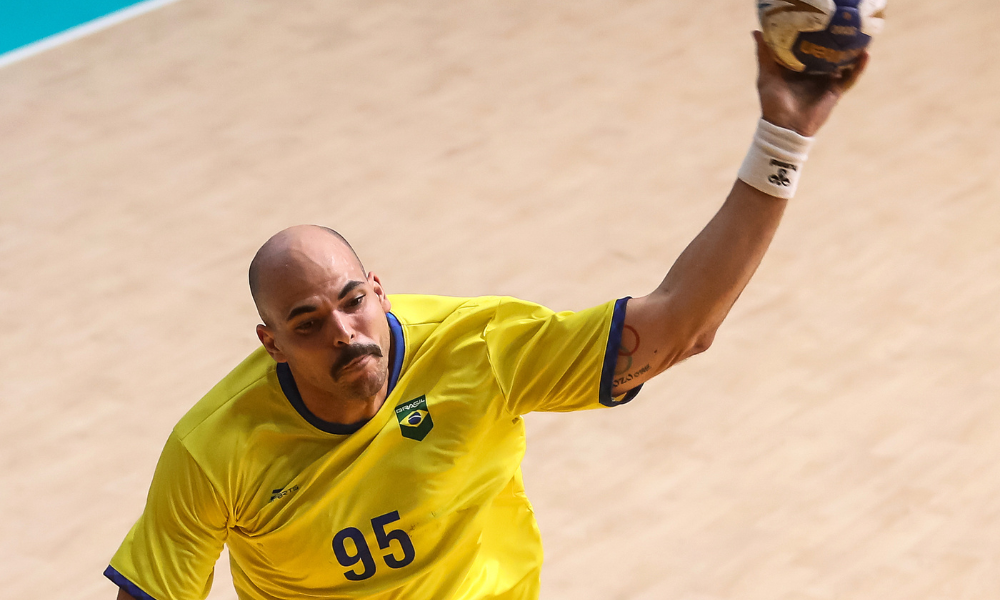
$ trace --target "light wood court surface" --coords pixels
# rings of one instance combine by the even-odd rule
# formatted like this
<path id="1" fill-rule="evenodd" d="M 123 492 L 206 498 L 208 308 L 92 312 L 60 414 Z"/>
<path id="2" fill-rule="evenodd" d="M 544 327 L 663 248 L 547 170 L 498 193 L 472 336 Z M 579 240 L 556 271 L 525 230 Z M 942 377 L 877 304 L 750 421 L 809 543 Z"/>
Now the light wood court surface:
<path id="1" fill-rule="evenodd" d="M 527 2 L 523 0 L 285 2 L 186 0 L 0 71 L 0 556 L 4 598 L 113 599 L 116 590 L 100 574 L 141 508 L 160 447 L 178 417 L 257 344 L 245 270 L 254 251 L 270 234 L 287 225 L 311 221 L 341 229 L 391 292 L 515 295 L 567 310 L 649 291 L 723 200 L 747 147 L 756 119 L 751 0 Z M 583 414 L 530 416 L 526 481 L 546 541 L 545 599 L 915 600 L 1000 598 L 1000 63 L 996 59 L 1000 3 L 894 0 L 869 72 L 822 133 L 773 248 L 710 351 L 651 383 L 629 407 Z M 235 598 L 223 565 L 211 598 Z"/>

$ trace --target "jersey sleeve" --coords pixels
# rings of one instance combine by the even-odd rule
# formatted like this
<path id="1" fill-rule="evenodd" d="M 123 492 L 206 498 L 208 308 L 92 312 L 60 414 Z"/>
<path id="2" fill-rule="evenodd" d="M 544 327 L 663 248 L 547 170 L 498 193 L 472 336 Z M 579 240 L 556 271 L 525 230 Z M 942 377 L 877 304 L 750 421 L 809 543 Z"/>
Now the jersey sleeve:
<path id="1" fill-rule="evenodd" d="M 539 305 L 510 298 L 500 300 L 494 317 L 485 330 L 484 335 L 491 364 L 510 411 L 518 415 L 533 411 L 570 411 L 620 405 L 629 402 L 638 392 L 640 386 L 617 398 L 612 397 L 613 380 L 624 324 L 628 297 L 579 312 L 554 312 Z"/>
<path id="2" fill-rule="evenodd" d="M 228 512 L 214 486 L 181 442 L 172 434 L 166 443 L 156 468 L 143 513 L 130 531 L 105 572 L 109 579 L 139 600 L 177 600 L 204 599 L 209 593 L 214 573 L 214 567 L 224 545 L 227 533 Z"/>

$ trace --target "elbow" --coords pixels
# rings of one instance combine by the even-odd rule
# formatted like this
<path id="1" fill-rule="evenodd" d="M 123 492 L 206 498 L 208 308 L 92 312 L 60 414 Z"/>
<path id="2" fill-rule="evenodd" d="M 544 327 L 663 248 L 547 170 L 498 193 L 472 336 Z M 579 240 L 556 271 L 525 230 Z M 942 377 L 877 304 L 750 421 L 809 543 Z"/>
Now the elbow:
<path id="1" fill-rule="evenodd" d="M 710 348 L 715 338 L 716 330 L 714 329 L 694 336 L 692 340 L 686 345 L 686 349 L 682 351 L 672 364 L 678 363 L 691 357 L 702 353 Z"/>
<path id="2" fill-rule="evenodd" d="M 715 329 L 692 337 L 685 345 L 679 347 L 677 351 L 668 354 L 666 359 L 657 371 L 657 373 L 662 372 L 671 367 L 691 357 L 704 352 L 709 349 L 713 342 L 715 337 Z"/>
<path id="3" fill-rule="evenodd" d="M 693 356 L 704 352 L 710 348 L 715 338 L 716 330 L 715 329 L 704 333 L 696 337 L 687 354 L 687 357 Z"/>

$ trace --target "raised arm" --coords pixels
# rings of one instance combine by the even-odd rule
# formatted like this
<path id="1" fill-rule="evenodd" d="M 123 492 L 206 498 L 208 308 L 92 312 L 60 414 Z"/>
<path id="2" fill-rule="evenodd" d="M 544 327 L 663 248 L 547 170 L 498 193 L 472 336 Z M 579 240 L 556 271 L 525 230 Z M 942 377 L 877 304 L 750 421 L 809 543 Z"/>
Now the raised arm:
<path id="1" fill-rule="evenodd" d="M 657 375 L 678 362 L 707 349 L 724 319 L 762 260 L 781 219 L 788 200 L 773 196 L 737 179 L 723 206 L 708 224 L 681 254 L 657 289 L 647 296 L 629 300 L 622 343 L 630 351 L 628 356 L 619 356 L 612 394 L 619 395 Z M 759 69 L 758 86 L 763 121 L 810 138 L 819 130 L 842 95 L 856 80 L 867 64 L 867 55 L 862 56 L 855 69 L 841 77 L 825 78 L 795 74 L 776 63 L 759 32 L 755 32 Z"/>

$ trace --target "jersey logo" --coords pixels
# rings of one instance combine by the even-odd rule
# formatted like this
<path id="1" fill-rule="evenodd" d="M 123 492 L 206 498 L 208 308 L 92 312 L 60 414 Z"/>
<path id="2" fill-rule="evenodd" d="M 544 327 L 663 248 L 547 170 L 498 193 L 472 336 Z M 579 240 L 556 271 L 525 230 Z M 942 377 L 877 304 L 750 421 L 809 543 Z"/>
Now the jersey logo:
<path id="1" fill-rule="evenodd" d="M 426 402 L 426 398 L 422 395 L 418 398 L 400 403 L 395 410 L 403 437 L 418 441 L 423 440 L 433 427 L 433 421 Z"/>
<path id="2" fill-rule="evenodd" d="M 285 497 L 299 490 L 299 485 L 295 485 L 288 489 L 280 488 L 272 490 L 272 493 L 270 498 L 269 503 L 274 501 Z"/>

